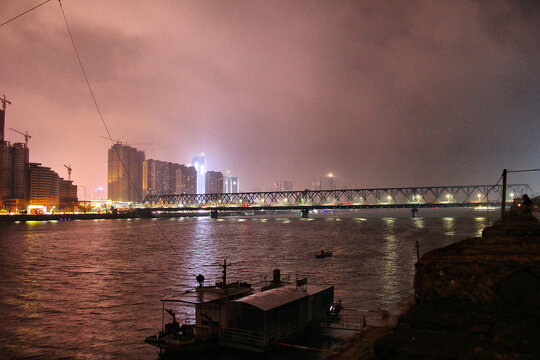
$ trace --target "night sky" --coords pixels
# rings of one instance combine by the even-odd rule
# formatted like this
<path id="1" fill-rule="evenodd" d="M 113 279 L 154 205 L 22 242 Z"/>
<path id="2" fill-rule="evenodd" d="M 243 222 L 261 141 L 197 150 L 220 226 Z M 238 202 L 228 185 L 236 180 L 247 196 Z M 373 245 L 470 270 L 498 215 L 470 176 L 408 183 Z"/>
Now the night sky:
<path id="1" fill-rule="evenodd" d="M 61 0 L 93 91 L 112 136 L 145 151 L 146 157 L 187 164 L 197 153 L 206 152 L 208 170 L 227 171 L 240 178 L 241 191 L 269 190 L 275 180 L 292 180 L 296 189 L 310 188 L 312 180 L 334 172 L 338 187 L 357 188 L 415 186 L 494 184 L 504 169 L 540 168 L 540 1 L 295 1 L 213 1 Z M 0 28 L 0 93 L 12 101 L 6 112 L 6 135 L 10 142 L 23 142 L 24 138 L 7 127 L 30 132 L 30 160 L 48 166 L 67 179 L 65 164 L 72 164 L 74 182 L 90 190 L 107 184 L 107 152 L 111 142 L 99 137 L 107 135 L 80 70 L 57 0 L 52 1 Z M 38 4 L 43 0 L 0 0 L 0 24 Z M 540 173 L 511 174 L 509 183 L 528 183 L 540 191 Z"/>

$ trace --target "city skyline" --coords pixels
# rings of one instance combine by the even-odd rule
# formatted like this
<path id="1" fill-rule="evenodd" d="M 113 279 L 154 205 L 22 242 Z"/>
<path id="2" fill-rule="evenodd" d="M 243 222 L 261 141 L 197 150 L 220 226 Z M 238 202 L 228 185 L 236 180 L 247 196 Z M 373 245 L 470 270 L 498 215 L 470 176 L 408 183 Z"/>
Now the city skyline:
<path id="1" fill-rule="evenodd" d="M 470 1 L 459 1 L 451 4 L 413 1 L 406 4 L 370 2 L 337 4 L 280 2 L 269 4 L 257 1 L 226 4 L 215 2 L 153 3 L 151 13 L 146 2 L 96 1 L 91 4 L 67 1 L 62 2 L 85 68 L 112 138 L 132 143 L 150 158 L 188 164 L 194 153 L 208 153 L 207 170 L 230 170 L 242 180 L 243 191 L 268 190 L 276 179 L 290 179 L 296 189 L 307 188 L 330 172 L 334 173 L 336 186 L 350 188 L 496 183 L 503 169 L 537 168 L 540 156 L 537 144 L 539 103 L 540 51 L 539 6 L 502 0 L 490 6 Z M 85 84 L 72 47 L 57 2 L 51 2 L 1 27 L 3 39 L 0 95 L 5 94 L 11 104 L 6 106 L 6 139 L 12 143 L 25 141 L 22 135 L 7 129 L 11 127 L 29 134 L 30 162 L 45 163 L 65 178 L 64 164 L 71 164 L 73 183 L 92 189 L 107 186 L 107 140 L 99 138 L 106 134 Z M 4 3 L 0 23 L 36 5 L 33 0 Z M 540 186 L 538 173 L 512 174 L 512 183 L 529 183 L 537 192 Z"/>

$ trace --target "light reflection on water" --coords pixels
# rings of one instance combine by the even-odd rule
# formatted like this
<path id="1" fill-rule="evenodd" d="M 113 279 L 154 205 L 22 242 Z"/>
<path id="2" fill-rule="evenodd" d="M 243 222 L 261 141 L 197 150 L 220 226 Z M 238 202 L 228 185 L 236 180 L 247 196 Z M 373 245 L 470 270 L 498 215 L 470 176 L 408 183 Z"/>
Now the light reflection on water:
<path id="1" fill-rule="evenodd" d="M 386 309 L 395 314 L 401 309 L 403 303 L 412 298 L 412 283 L 416 258 L 415 242 L 419 240 L 421 253 L 480 233 L 486 222 L 486 217 L 471 216 L 461 219 L 463 212 L 421 211 L 417 218 L 411 218 L 409 211 L 395 211 L 390 214 L 380 211 L 365 211 L 341 215 L 313 216 L 308 219 L 276 217 L 226 218 L 184 218 L 158 221 L 159 228 L 150 220 L 127 221 L 123 220 L 101 221 L 39 222 L 0 225 L 0 322 L 3 338 L 0 348 L 0 358 L 32 357 L 51 358 L 155 358 L 155 349 L 141 340 L 161 328 L 161 298 L 175 295 L 196 285 L 195 276 L 201 272 L 211 284 L 221 276 L 221 267 L 215 266 L 225 258 L 234 265 L 229 269 L 229 280 L 260 281 L 276 267 L 293 278 L 307 275 L 309 283 L 334 284 L 336 298 L 341 298 L 347 308 L 368 309 Z M 192 309 L 176 306 L 175 311 L 182 317 L 193 317 Z M 314 255 L 322 250 L 333 250 L 333 257 L 317 260 Z M 382 321 L 378 318 L 367 321 Z"/>

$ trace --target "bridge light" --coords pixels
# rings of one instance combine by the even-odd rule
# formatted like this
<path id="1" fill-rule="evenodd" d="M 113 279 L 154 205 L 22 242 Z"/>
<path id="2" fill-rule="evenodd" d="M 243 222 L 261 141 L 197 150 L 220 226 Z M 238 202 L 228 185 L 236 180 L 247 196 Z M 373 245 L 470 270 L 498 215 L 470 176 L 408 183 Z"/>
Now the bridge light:
<path id="1" fill-rule="evenodd" d="M 480 193 L 476 196 L 478 196 L 478 200 L 480 201 L 482 196 L 482 194 Z"/>
<path id="2" fill-rule="evenodd" d="M 514 198 L 514 193 L 510 193 L 511 200 L 512 199 Z"/>
<path id="3" fill-rule="evenodd" d="M 388 202 L 389 201 L 393 200 L 392 199 L 392 198 L 389 194 L 387 197 Z"/>

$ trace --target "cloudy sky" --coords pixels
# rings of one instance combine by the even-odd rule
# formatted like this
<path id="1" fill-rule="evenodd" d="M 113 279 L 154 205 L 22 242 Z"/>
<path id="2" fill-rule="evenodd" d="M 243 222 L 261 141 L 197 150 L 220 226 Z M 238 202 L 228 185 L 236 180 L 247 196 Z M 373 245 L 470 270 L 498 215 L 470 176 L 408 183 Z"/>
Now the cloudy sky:
<path id="1" fill-rule="evenodd" d="M 243 191 L 268 190 L 276 180 L 292 180 L 296 189 L 310 188 L 312 180 L 334 172 L 338 186 L 350 188 L 487 184 L 496 183 L 503 169 L 540 168 L 540 7 L 532 1 L 493 0 L 425 1 L 214 1 L 62 0 L 63 7 L 98 104 L 112 136 L 145 151 L 146 157 L 188 164 L 197 153 L 206 152 L 208 170 L 229 171 L 240 178 Z M 99 137 L 108 135 L 89 93 L 70 40 L 58 1 L 54 0 L 0 27 L 0 93 L 12 101 L 6 113 L 6 126 L 30 133 L 30 161 L 43 163 L 67 178 L 64 164 L 72 164 L 74 182 L 89 189 L 106 185 L 108 141 Z M 0 0 L 0 24 L 44 0 Z M 513 174 L 508 182 L 527 182 L 540 191 L 540 173 Z M 24 137 L 7 129 L 7 141 L 20 142 Z"/>

